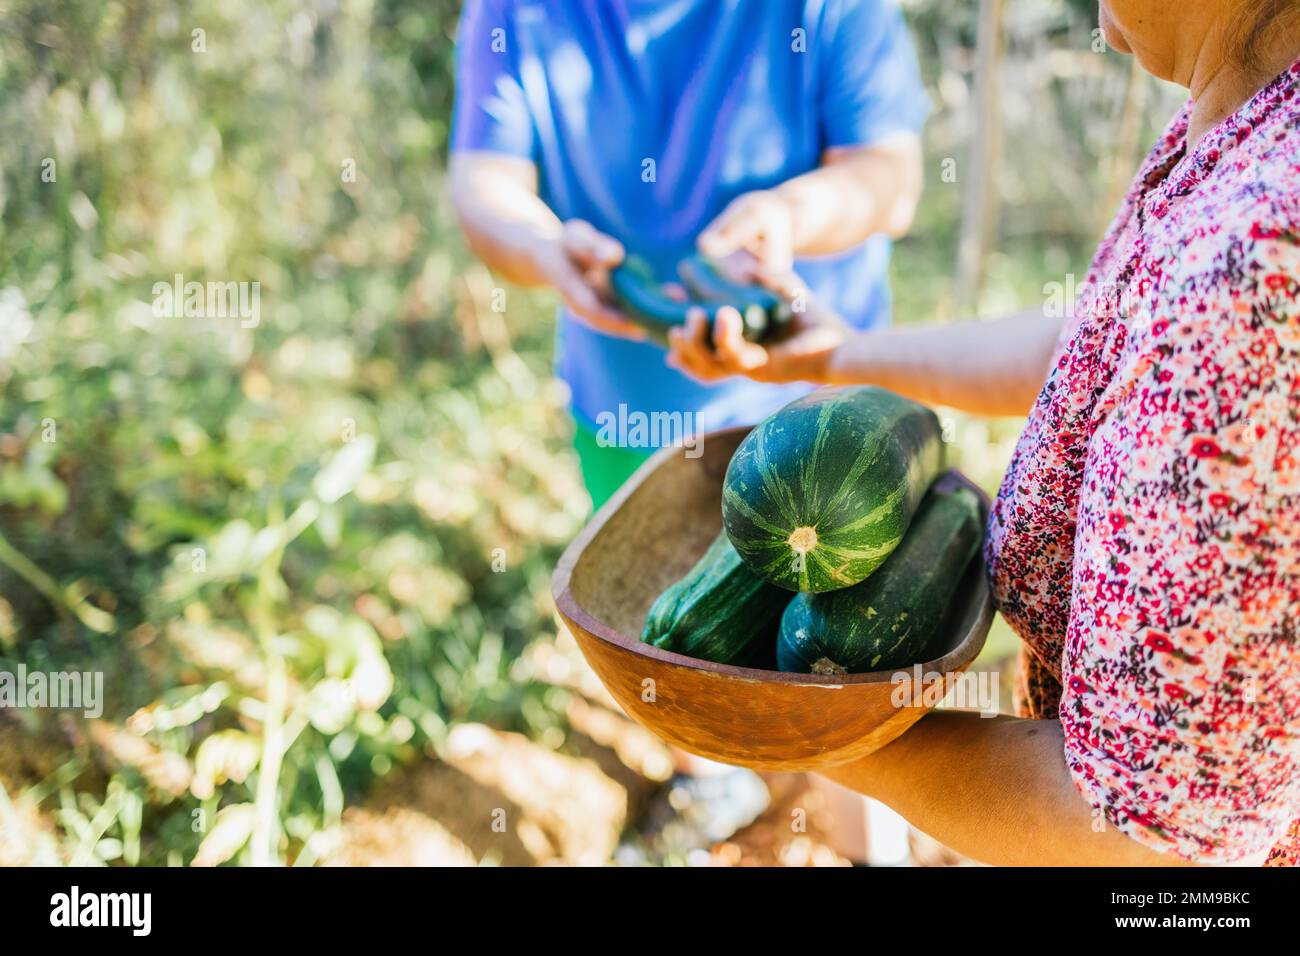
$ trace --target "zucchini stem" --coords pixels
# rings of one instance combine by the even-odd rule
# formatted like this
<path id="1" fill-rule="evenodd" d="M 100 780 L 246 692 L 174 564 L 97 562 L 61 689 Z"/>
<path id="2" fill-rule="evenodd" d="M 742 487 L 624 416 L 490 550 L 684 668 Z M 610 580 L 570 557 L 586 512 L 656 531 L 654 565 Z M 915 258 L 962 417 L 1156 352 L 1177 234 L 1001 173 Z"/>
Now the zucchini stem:
<path id="1" fill-rule="evenodd" d="M 832 661 L 828 658 L 823 657 L 819 659 L 811 665 L 810 672 L 814 674 L 830 676 L 844 675 L 848 673 L 847 668 Z"/>
<path id="2" fill-rule="evenodd" d="M 815 549 L 818 542 L 818 537 L 814 527 L 802 526 L 793 530 L 787 539 L 788 543 L 793 550 L 801 555 L 805 555 Z"/>

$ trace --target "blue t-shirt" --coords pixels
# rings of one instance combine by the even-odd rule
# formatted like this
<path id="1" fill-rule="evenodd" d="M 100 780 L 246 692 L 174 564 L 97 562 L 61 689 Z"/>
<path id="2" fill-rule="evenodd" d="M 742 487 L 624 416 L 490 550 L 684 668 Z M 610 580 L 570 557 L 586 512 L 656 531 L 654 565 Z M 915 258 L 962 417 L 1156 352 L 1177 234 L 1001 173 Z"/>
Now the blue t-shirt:
<path id="1" fill-rule="evenodd" d="M 737 195 L 771 187 L 817 167 L 824 149 L 872 143 L 902 131 L 919 132 L 929 108 L 906 27 L 894 0 L 467 0 L 457 36 L 457 86 L 451 149 L 495 151 L 532 159 L 539 169 L 540 195 L 560 219 L 583 218 L 653 264 L 663 279 L 673 279 L 676 262 L 693 251 L 697 236 Z M 808 387 L 764 385 L 737 378 L 706 386 L 667 366 L 660 346 L 602 335 L 560 311 L 557 372 L 570 386 L 575 416 L 591 428 L 608 415 L 690 412 L 697 431 L 760 420 Z M 799 259 L 796 268 L 812 290 L 858 328 L 887 323 L 889 239 L 877 236 L 838 255 Z"/>

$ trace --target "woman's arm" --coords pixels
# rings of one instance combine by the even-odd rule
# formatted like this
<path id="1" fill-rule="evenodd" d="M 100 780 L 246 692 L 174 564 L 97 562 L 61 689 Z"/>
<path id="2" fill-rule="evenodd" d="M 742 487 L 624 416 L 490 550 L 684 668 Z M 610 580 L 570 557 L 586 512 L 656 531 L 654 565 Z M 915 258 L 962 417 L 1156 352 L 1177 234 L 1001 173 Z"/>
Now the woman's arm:
<path id="1" fill-rule="evenodd" d="M 914 825 L 964 856 L 991 865 L 1050 866 L 1188 866 L 1180 857 L 1148 849 L 1111 826 L 1086 803 L 1074 786 L 1063 757 L 1063 734 L 1059 722 L 1026 720 L 1003 716 L 988 719 L 969 712 L 936 712 L 925 717 L 906 733 L 876 753 L 849 764 L 819 771 L 829 778 L 887 804 Z M 1243 865 L 1257 865 L 1263 858 L 1243 861 Z"/>
<path id="2" fill-rule="evenodd" d="M 1043 385 L 1060 328 L 1060 319 L 1046 318 L 1040 309 L 993 320 L 899 328 L 849 335 L 828 357 L 822 381 L 828 384 L 874 384 L 922 401 L 985 416 L 1027 415 Z"/>
<path id="3" fill-rule="evenodd" d="M 922 191 L 923 181 L 920 140 L 912 133 L 901 133 L 869 145 L 828 149 L 819 167 L 770 189 L 748 192 L 734 199 L 700 235 L 697 245 L 704 254 L 720 259 L 744 249 L 771 270 L 789 270 L 795 256 L 834 254 L 847 249 L 878 233 L 898 237 L 908 230 Z"/>
<path id="4" fill-rule="evenodd" d="M 819 384 L 870 384 L 884 387 L 929 404 L 939 404 L 980 415 L 1024 415 L 1029 411 L 1045 380 L 1063 320 L 1046 316 L 1038 309 L 999 319 L 860 332 L 849 329 L 834 313 L 815 302 L 793 273 L 778 274 L 755 269 L 750 276 L 790 299 L 798 310 L 790 333 L 780 341 L 763 346 L 743 340 L 740 315 L 730 308 L 721 309 L 712 327 L 703 314 L 695 315 L 685 328 L 670 332 L 671 362 L 698 379 L 708 381 L 738 375 L 769 382 L 807 381 Z"/>

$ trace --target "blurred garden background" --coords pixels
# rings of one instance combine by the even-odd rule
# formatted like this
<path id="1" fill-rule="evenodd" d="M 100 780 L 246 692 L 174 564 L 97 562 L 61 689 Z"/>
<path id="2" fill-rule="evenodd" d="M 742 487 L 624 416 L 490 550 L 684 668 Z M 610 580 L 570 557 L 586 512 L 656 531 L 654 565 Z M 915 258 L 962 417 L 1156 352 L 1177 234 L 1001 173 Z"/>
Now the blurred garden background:
<path id="1" fill-rule="evenodd" d="M 563 389 L 550 378 L 553 298 L 510 289 L 504 314 L 488 307 L 495 280 L 468 256 L 453 224 L 443 183 L 458 3 L 447 0 L 180 0 L 0 0 L 0 670 L 103 672 L 103 713 L 0 708 L 0 864 L 697 863 L 842 863 L 821 838 L 816 805 L 807 832 L 792 832 L 789 807 L 812 798 L 799 777 L 769 777 L 770 807 L 733 837 L 718 838 L 693 812 L 664 746 L 619 716 L 551 616 L 549 572 L 590 509 L 570 450 Z M 896 322 L 952 318 L 975 300 L 982 315 L 1050 300 L 1079 275 L 1137 163 L 1180 99 L 1099 46 L 1092 0 L 1023 0 L 1007 5 L 990 100 L 1002 125 L 1000 154 L 985 136 L 974 77 L 981 5 L 973 0 L 905 1 L 935 110 L 926 135 L 927 192 L 916 226 L 895 252 Z M 153 285 L 187 279 L 260 282 L 260 322 L 156 316 Z M 950 420 L 961 467 L 993 490 L 1021 423 Z M 975 209 L 985 210 L 990 253 L 959 279 L 960 238 Z M 999 624 L 981 666 L 1007 668 L 1015 643 Z"/>

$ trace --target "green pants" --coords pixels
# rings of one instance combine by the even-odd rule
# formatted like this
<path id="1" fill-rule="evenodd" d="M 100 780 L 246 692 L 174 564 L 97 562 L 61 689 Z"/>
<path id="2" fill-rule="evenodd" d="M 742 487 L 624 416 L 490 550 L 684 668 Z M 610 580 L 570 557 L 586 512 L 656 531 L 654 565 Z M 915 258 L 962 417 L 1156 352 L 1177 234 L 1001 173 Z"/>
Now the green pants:
<path id="1" fill-rule="evenodd" d="M 641 449 L 599 445 L 595 432 L 579 422 L 575 424 L 574 446 L 578 456 L 584 482 L 593 502 L 593 509 L 598 509 L 653 453 L 654 449 Z"/>

